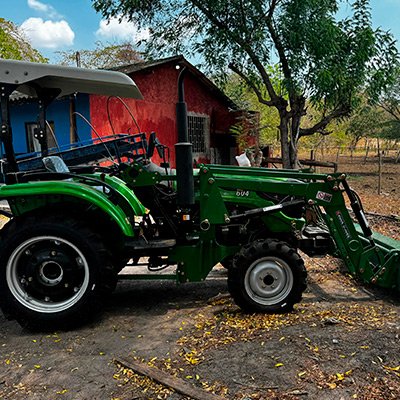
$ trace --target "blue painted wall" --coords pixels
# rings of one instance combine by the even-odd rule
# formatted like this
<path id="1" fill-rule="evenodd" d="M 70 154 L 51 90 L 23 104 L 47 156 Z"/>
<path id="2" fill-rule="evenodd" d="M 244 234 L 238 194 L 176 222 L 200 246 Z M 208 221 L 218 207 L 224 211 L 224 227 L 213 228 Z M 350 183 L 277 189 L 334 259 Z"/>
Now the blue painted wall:
<path id="1" fill-rule="evenodd" d="M 12 104 L 10 108 L 10 118 L 13 135 L 13 141 L 16 154 L 19 154 L 28 152 L 28 148 L 25 123 L 33 123 L 37 122 L 38 114 L 39 110 L 37 102 L 31 101 L 20 104 Z M 65 145 L 70 143 L 69 101 L 67 97 L 66 99 L 56 100 L 47 108 L 47 120 L 54 123 L 54 132 L 58 142 L 59 146 Z M 76 97 L 76 111 L 82 114 L 90 121 L 90 117 L 89 96 L 85 94 L 78 94 Z M 91 128 L 77 115 L 77 130 L 80 141 L 91 139 Z"/>

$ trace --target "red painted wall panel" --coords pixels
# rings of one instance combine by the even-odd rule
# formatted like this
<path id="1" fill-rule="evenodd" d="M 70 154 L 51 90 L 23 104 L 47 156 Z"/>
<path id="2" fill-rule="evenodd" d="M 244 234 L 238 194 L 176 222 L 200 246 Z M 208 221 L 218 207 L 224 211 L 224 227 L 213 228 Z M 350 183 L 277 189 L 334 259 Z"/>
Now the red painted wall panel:
<path id="1" fill-rule="evenodd" d="M 151 69 L 136 72 L 131 75 L 144 96 L 144 100 L 124 99 L 135 117 L 142 132 L 156 132 L 160 142 L 169 147 L 171 154 L 171 165 L 175 166 L 174 144 L 177 140 L 175 109 L 175 105 L 177 101 L 177 81 L 179 72 L 173 63 L 159 65 Z M 235 123 L 234 113 L 230 112 L 227 104 L 221 97 L 217 96 L 203 83 L 189 72 L 185 78 L 185 98 L 189 111 L 210 116 L 210 145 L 214 146 L 213 136 L 217 133 L 228 133 L 230 126 Z M 107 97 L 93 95 L 90 99 L 90 110 L 91 122 L 100 135 L 104 136 L 112 133 L 108 120 L 106 108 Z M 116 133 L 136 133 L 137 129 L 128 112 L 117 99 L 112 99 L 110 103 L 110 115 Z M 196 161 L 210 161 L 202 157 Z"/>

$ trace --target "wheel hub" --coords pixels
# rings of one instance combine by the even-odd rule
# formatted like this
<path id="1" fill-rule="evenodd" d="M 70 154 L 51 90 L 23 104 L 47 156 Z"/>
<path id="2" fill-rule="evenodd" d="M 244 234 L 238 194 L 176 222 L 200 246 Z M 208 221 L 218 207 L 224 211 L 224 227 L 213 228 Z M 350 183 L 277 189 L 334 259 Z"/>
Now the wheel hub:
<path id="1" fill-rule="evenodd" d="M 54 261 L 47 261 L 43 263 L 42 263 L 39 269 L 39 276 L 42 280 L 44 284 L 51 286 L 57 285 L 58 284 L 62 281 L 64 274 L 62 266 L 58 263 Z"/>
<path id="2" fill-rule="evenodd" d="M 293 275 L 289 266 L 282 260 L 276 257 L 264 257 L 253 262 L 247 271 L 245 279 L 245 288 L 249 296 L 255 301 L 264 305 L 274 305 L 284 300 L 289 293 L 293 286 Z"/>

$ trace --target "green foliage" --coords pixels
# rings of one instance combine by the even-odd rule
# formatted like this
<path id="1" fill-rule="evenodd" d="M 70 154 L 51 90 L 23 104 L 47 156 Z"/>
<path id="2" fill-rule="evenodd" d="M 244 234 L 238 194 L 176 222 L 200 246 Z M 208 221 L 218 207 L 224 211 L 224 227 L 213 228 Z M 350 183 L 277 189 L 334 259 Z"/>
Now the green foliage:
<path id="1" fill-rule="evenodd" d="M 391 85 L 389 85 L 380 99 L 379 103 L 378 103 L 381 108 L 385 110 L 388 114 L 395 122 L 400 120 L 400 68 L 396 70 L 395 77 Z"/>
<path id="2" fill-rule="evenodd" d="M 385 139 L 389 139 L 400 140 L 400 121 L 396 120 L 391 120 L 387 121 L 383 124 L 382 129 L 379 135 L 379 137 L 381 137 Z"/>
<path id="3" fill-rule="evenodd" d="M 79 55 L 80 66 L 84 68 L 103 69 L 136 63 L 137 62 L 143 61 L 140 53 L 133 48 L 132 44 L 128 42 L 111 44 L 109 43 L 105 44 L 97 40 L 95 49 L 91 50 L 87 50 L 83 49 L 78 51 Z M 60 57 L 59 64 L 64 65 L 77 66 L 77 53 L 74 49 L 69 51 L 62 51 L 58 52 Z"/>
<path id="4" fill-rule="evenodd" d="M 29 42 L 12 22 L 8 21 L 3 18 L 0 18 L 0 58 L 7 59 L 22 60 L 26 61 L 46 63 L 48 60 L 40 54 L 37 50 L 33 48 Z"/>
<path id="5" fill-rule="evenodd" d="M 349 121 L 349 124 L 347 129 L 347 133 L 352 137 L 353 145 L 356 146 L 357 142 L 363 137 L 374 137 L 379 136 L 383 133 L 383 128 L 386 122 L 384 113 L 376 107 L 368 104 L 364 104 L 358 108 L 354 114 Z"/>

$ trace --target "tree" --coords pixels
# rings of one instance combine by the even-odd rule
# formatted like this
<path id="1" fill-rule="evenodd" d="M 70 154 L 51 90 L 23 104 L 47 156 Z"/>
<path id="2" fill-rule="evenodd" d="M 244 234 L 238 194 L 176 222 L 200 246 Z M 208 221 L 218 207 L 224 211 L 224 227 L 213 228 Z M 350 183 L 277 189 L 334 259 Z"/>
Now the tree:
<path id="1" fill-rule="evenodd" d="M 377 96 L 386 84 L 398 57 L 395 42 L 388 33 L 372 29 L 369 0 L 354 0 L 352 4 L 353 16 L 339 21 L 336 15 L 340 0 L 180 0 L 171 2 L 167 0 L 93 0 L 93 7 L 105 17 L 125 16 L 143 27 L 149 27 L 152 34 L 147 44 L 147 49 L 154 52 L 171 51 L 179 53 L 185 50 L 201 56 L 206 64 L 215 70 L 227 72 L 229 68 L 238 74 L 255 93 L 259 102 L 276 109 L 280 117 L 279 125 L 282 156 L 285 167 L 295 167 L 297 163 L 297 146 L 300 138 L 317 132 L 324 133 L 328 123 L 337 118 L 342 118 L 350 114 L 360 91 L 368 89 L 369 96 Z M 302 128 L 301 119 L 307 114 L 307 99 L 322 109 L 322 118 L 309 128 Z M 283 85 L 281 93 L 275 90 L 267 65 L 279 62 Z"/>
<path id="2" fill-rule="evenodd" d="M 5 18 L 0 18 L 0 58 L 46 63 L 48 60 L 40 54 L 37 50 L 33 48 L 29 42 L 19 30 L 18 27 L 11 22 L 4 19 Z"/>
<path id="3" fill-rule="evenodd" d="M 58 52 L 60 59 L 59 64 L 66 65 L 76 66 L 77 62 L 82 68 L 105 69 L 139 62 L 143 60 L 139 52 L 133 48 L 132 44 L 128 42 L 111 44 L 105 44 L 97 40 L 95 49 L 91 50 L 84 49 L 77 51 L 74 50 Z M 77 58 L 77 54 L 78 52 L 78 61 Z"/>
<path id="4" fill-rule="evenodd" d="M 396 121 L 400 121 L 400 68 L 395 71 L 395 78 L 391 84 L 387 87 L 379 101 L 379 106 L 384 110 Z"/>
<path id="5" fill-rule="evenodd" d="M 356 147 L 358 142 L 363 138 L 367 137 L 371 138 L 372 137 L 382 136 L 384 128 L 388 121 L 385 117 L 384 113 L 378 107 L 368 104 L 363 104 L 356 110 L 350 119 L 347 129 L 347 132 L 353 140 L 351 144 L 352 148 Z"/>
<path id="6" fill-rule="evenodd" d="M 395 79 L 389 87 L 385 91 L 384 95 L 383 95 L 378 104 L 386 113 L 388 117 L 388 120 L 384 127 L 383 136 L 390 139 L 394 139 L 399 140 L 400 138 L 400 68 L 396 70 L 396 75 Z"/>

